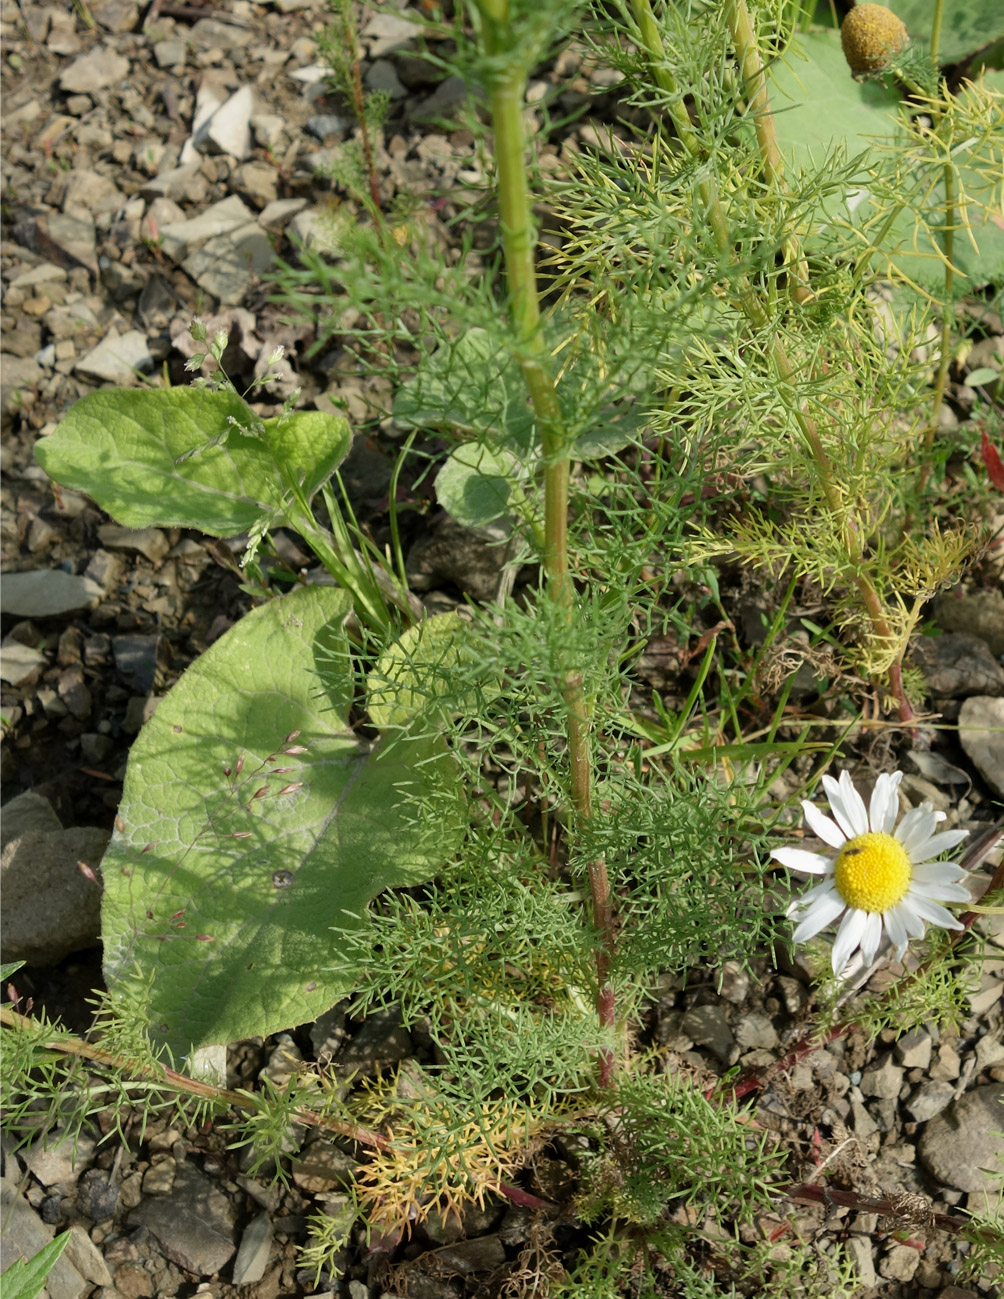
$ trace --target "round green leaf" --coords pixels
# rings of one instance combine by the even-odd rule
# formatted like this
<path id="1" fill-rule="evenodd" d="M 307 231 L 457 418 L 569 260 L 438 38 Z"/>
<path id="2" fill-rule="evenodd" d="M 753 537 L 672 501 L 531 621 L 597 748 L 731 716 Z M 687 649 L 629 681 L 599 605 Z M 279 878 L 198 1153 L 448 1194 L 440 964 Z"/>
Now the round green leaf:
<path id="1" fill-rule="evenodd" d="M 505 340 L 493 336 L 483 328 L 472 328 L 455 340 L 444 344 L 425 360 L 418 374 L 400 389 L 394 403 L 394 417 L 406 425 L 422 429 L 446 427 L 478 436 L 492 433 L 493 439 L 521 453 L 527 453 L 533 441 L 534 417 L 523 378 Z"/>
<path id="2" fill-rule="evenodd" d="M 474 701 L 474 690 L 465 690 L 463 682 L 477 658 L 471 624 L 453 612 L 430 617 L 410 628 L 380 656 L 376 666 L 367 679 L 367 707 L 372 723 L 381 729 L 408 727 L 415 719 L 430 718 L 437 725 L 445 713 L 455 712 Z"/>
<path id="3" fill-rule="evenodd" d="M 514 459 L 503 452 L 497 452 L 478 442 L 470 442 L 453 449 L 437 476 L 435 486 L 440 505 L 459 523 L 470 528 L 484 527 L 506 517 L 511 489 L 510 477 L 515 467 Z"/>

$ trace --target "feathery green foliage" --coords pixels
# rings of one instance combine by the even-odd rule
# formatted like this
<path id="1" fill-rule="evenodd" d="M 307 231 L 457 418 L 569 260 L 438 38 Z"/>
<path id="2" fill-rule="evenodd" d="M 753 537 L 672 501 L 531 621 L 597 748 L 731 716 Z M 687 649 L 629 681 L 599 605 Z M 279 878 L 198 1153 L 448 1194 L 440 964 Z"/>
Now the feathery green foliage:
<path id="1" fill-rule="evenodd" d="M 348 362 L 394 391 L 386 406 L 443 509 L 495 552 L 496 599 L 430 619 L 403 588 L 399 508 L 391 490 L 391 560 L 364 534 L 336 472 L 347 445 L 344 422 L 286 410 L 263 422 L 220 371 L 202 394 L 101 394 L 103 444 L 84 435 L 91 397 L 45 442 L 44 465 L 129 520 L 207 499 L 206 532 L 250 531 L 248 569 L 269 598 L 181 680 L 138 743 L 108 869 L 109 996 L 96 1055 L 46 1024 L 8 1015 L 5 1087 L 10 1125 L 24 1133 L 79 1126 L 98 1108 L 150 1117 L 168 1104 L 231 1108 L 231 1143 L 280 1176 L 296 1134 L 308 1126 L 357 1142 L 361 1165 L 343 1214 L 318 1223 L 304 1261 L 331 1272 L 354 1227 L 391 1234 L 499 1197 L 553 1211 L 537 1182 L 559 1148 L 569 1184 L 554 1195 L 581 1227 L 582 1256 L 569 1265 L 542 1216 L 499 1291 L 586 1295 L 851 1294 L 848 1266 L 809 1244 L 778 1245 L 762 1231 L 791 1177 L 792 1151 L 752 1125 L 736 1094 L 657 1044 L 649 1023 L 659 992 L 719 974 L 727 960 L 757 972 L 787 935 L 786 886 L 769 863 L 773 780 L 792 764 L 835 756 L 854 717 L 797 719 L 787 709 L 795 668 L 879 688 L 905 724 L 915 718 L 903 653 L 927 600 L 962 570 L 979 545 L 977 530 L 942 516 L 930 482 L 948 456 L 935 435 L 953 343 L 953 303 L 997 272 L 992 209 L 1001 202 L 1001 97 L 979 79 L 953 94 L 923 48 L 896 64 L 914 92 L 853 81 L 803 3 L 735 0 L 481 0 L 421 18 L 428 58 L 472 88 L 465 116 L 484 175 L 428 203 L 382 198 L 377 162 L 388 100 L 363 93 L 354 9 L 343 0 L 317 46 L 358 125 L 329 172 L 339 194 L 323 240 L 278 268 L 278 297 L 315 324 L 315 352 L 341 339 Z M 428 1042 L 431 1064 L 353 1081 L 320 1064 L 253 1093 L 226 1093 L 162 1066 L 149 1038 L 209 1046 L 232 1029 L 263 1036 L 295 1013 L 314 1015 L 344 994 L 354 1015 L 392 1007 Z M 616 120 L 542 166 L 543 137 L 568 128 L 539 104 L 540 139 L 527 138 L 528 81 L 540 61 L 565 52 L 618 73 Z M 972 956 L 931 938 L 922 974 L 816 1018 L 867 1032 L 960 1012 Z M 255 552 L 278 525 L 296 529 L 339 588 L 271 589 Z M 155 762 L 164 802 L 188 746 L 217 753 L 212 773 L 185 768 L 187 835 L 176 844 L 147 843 Z M 737 559 L 765 585 L 762 627 L 739 635 L 721 589 Z M 825 593 L 828 622 L 795 650 L 795 592 Z M 671 691 L 642 681 L 652 647 L 675 657 Z M 104 461 L 127 441 L 135 472 L 111 483 Z M 204 902 L 238 876 L 240 906 Z M 822 141 L 808 129 L 832 118 L 839 132 Z"/>

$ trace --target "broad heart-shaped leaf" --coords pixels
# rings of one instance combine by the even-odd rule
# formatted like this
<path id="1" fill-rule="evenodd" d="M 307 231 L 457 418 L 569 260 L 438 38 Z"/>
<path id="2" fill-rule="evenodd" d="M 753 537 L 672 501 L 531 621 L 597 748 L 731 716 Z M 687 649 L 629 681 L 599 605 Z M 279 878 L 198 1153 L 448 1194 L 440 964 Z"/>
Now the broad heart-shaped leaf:
<path id="1" fill-rule="evenodd" d="M 381 729 L 408 726 L 417 719 L 428 719 L 436 726 L 452 713 L 476 706 L 478 692 L 470 676 L 478 657 L 475 642 L 476 633 L 470 622 L 452 612 L 432 616 L 407 629 L 380 657 L 367 679 L 367 710 L 374 725 Z M 481 695 L 498 694 L 497 683 L 480 682 Z"/>
<path id="2" fill-rule="evenodd" d="M 860 168 L 845 192 L 824 202 L 823 209 L 831 216 L 874 232 L 886 222 L 870 198 L 868 168 L 876 161 L 876 141 L 894 139 L 901 131 L 896 110 L 900 100 L 896 91 L 877 80 L 854 81 L 844 59 L 837 31 L 815 31 L 797 35 L 784 58 L 771 65 L 772 105 L 782 150 L 791 164 L 812 169 L 839 145 L 848 159 L 860 159 Z M 933 154 L 924 171 L 914 173 L 923 196 L 923 210 L 908 202 L 885 232 L 879 256 L 872 259 L 876 270 L 883 271 L 883 258 L 891 274 L 903 276 L 936 295 L 943 293 L 944 269 L 936 244 L 937 230 L 944 222 L 944 184 Z M 976 248 L 964 230 L 957 230 L 952 258 L 961 275 L 955 277 L 958 294 L 1004 275 L 1004 235 L 998 223 L 1000 217 L 971 203 L 965 214 Z M 985 199 L 990 185 L 969 166 L 964 151 L 955 152 L 963 192 Z"/>
<path id="3" fill-rule="evenodd" d="M 262 438 L 242 432 L 256 417 L 234 392 L 181 387 L 162 390 L 107 389 L 87 395 L 74 405 L 53 434 L 37 443 L 36 455 L 43 468 L 58 483 L 87 493 L 118 522 L 128 527 L 186 526 L 223 538 L 245 532 L 282 502 L 286 487 L 277 463 L 286 465 L 309 497 L 328 479 L 348 452 L 352 438 L 346 421 L 320 412 L 300 412 L 266 422 Z"/>
<path id="4" fill-rule="evenodd" d="M 132 748 L 116 829 L 103 862 L 105 970 L 112 996 L 145 999 L 149 1034 L 180 1057 L 201 1046 L 270 1033 L 315 1018 L 348 990 L 348 983 L 325 974 L 335 939 L 330 929 L 366 926 L 365 906 L 381 889 L 424 882 L 454 853 L 464 829 L 458 768 L 442 740 L 401 738 L 371 746 L 357 738 L 345 720 L 353 691 L 342 625 L 352 606 L 347 593 L 313 585 L 257 609 L 234 626 L 193 665 L 166 696 Z"/>
<path id="5" fill-rule="evenodd" d="M 482 528 L 501 520 L 508 524 L 507 514 L 510 497 L 519 472 L 519 463 L 507 451 L 496 451 L 480 442 L 469 442 L 453 448 L 437 475 L 435 483 L 439 504 L 459 523 L 468 528 Z"/>
<path id="6" fill-rule="evenodd" d="M 394 417 L 406 425 L 422 429 L 446 427 L 476 436 L 489 435 L 493 445 L 500 443 L 523 455 L 531 448 L 535 419 L 528 403 L 527 390 L 517 365 L 501 339 L 493 338 L 485 329 L 473 328 L 456 340 L 440 346 L 424 363 L 418 374 L 400 389 L 394 402 Z"/>
<path id="7" fill-rule="evenodd" d="M 618 453 L 638 437 L 649 421 L 647 411 L 620 410 L 602 413 L 596 427 L 576 438 L 572 448 L 575 459 L 587 460 L 600 458 Z"/>
<path id="8" fill-rule="evenodd" d="M 888 137 L 897 133 L 897 109 L 901 102 L 899 94 L 879 80 L 856 81 L 853 77 L 842 52 L 838 31 L 816 30 L 796 35 L 785 54 L 770 65 L 771 105 L 781 148 L 790 163 L 809 168 L 820 165 L 836 146 L 843 145 L 848 160 L 865 154 L 864 165 L 877 137 Z"/>

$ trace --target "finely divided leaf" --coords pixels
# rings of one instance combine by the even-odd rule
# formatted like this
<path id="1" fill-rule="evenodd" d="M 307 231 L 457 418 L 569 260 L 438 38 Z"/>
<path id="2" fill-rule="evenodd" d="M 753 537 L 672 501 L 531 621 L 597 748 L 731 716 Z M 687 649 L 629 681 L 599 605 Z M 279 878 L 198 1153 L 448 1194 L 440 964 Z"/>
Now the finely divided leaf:
<path id="1" fill-rule="evenodd" d="M 476 436 L 492 435 L 488 440 L 494 445 L 502 444 L 523 455 L 531 448 L 535 418 L 528 402 L 526 387 L 515 361 L 502 341 L 494 338 L 484 329 L 474 328 L 457 340 L 443 345 L 425 361 L 419 373 L 400 390 L 394 404 L 394 418 L 410 426 L 423 429 L 446 428 Z"/>

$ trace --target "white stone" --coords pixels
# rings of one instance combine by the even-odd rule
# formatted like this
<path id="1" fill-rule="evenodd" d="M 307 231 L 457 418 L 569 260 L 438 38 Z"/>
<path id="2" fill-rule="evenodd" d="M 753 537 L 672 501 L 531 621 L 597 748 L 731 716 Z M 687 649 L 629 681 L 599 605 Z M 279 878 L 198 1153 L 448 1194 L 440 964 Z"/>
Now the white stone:
<path id="1" fill-rule="evenodd" d="M 175 68 L 185 63 L 187 50 L 186 43 L 180 39 L 167 39 L 155 43 L 153 47 L 154 56 L 159 68 Z"/>
<path id="2" fill-rule="evenodd" d="M 1004 796 L 1004 697 L 973 696 L 962 701 L 959 717 L 959 736 L 963 749 L 989 787 L 997 794 Z"/>
<path id="3" fill-rule="evenodd" d="M 259 224 L 266 229 L 281 227 L 304 208 L 308 201 L 304 198 L 292 198 L 290 199 L 278 199 L 271 202 L 262 210 L 258 217 Z"/>
<path id="4" fill-rule="evenodd" d="M 304 246 L 323 250 L 332 248 L 331 228 L 332 224 L 331 219 L 326 210 L 314 206 L 299 212 L 290 222 L 287 228 L 289 232 L 302 242 Z"/>
<path id="5" fill-rule="evenodd" d="M 224 305 L 237 305 L 250 285 L 254 274 L 265 269 L 272 264 L 274 254 L 268 235 L 257 222 L 251 222 L 237 229 L 216 237 L 194 252 L 182 264 L 184 269 L 202 289 L 216 297 Z"/>
<path id="6" fill-rule="evenodd" d="M 125 385 L 136 384 L 136 370 L 145 371 L 152 367 L 153 359 L 148 346 L 146 337 L 140 330 L 129 330 L 120 336 L 113 328 L 98 345 L 78 361 L 74 367 L 76 373 L 107 382 Z"/>
<path id="7" fill-rule="evenodd" d="M 186 221 L 174 222 L 160 228 L 161 246 L 164 252 L 175 260 L 180 261 L 211 238 L 235 229 L 254 219 L 253 211 L 236 195 L 232 195 L 212 205 L 199 215 Z"/>
<path id="8" fill-rule="evenodd" d="M 26 288 L 53 281 L 66 281 L 67 273 L 65 269 L 50 262 L 44 262 L 18 274 L 9 283 L 8 288 Z"/>
<path id="9" fill-rule="evenodd" d="M 111 1287 L 112 1278 L 102 1255 L 86 1233 L 79 1225 L 73 1225 L 70 1229 L 70 1236 L 65 1249 L 65 1256 L 79 1274 L 86 1280 L 98 1286 Z"/>
<path id="10" fill-rule="evenodd" d="M 256 1283 L 263 1278 L 269 1259 L 273 1237 L 273 1229 L 271 1217 L 268 1213 L 260 1213 L 249 1225 L 243 1234 L 237 1256 L 233 1266 L 232 1285 L 240 1286 Z"/>
<path id="11" fill-rule="evenodd" d="M 200 147 L 226 154 L 242 161 L 251 155 L 252 148 L 250 120 L 254 110 L 254 92 L 250 86 L 243 86 L 214 111 L 199 133 L 197 143 Z"/>
<path id="12" fill-rule="evenodd" d="M 297 69 L 289 73 L 290 78 L 307 85 L 313 84 L 321 81 L 330 74 L 330 70 L 325 64 L 315 63 Z"/>
<path id="13" fill-rule="evenodd" d="M 921 1123 L 927 1122 L 943 1110 L 954 1100 L 955 1090 L 951 1082 L 932 1080 L 919 1085 L 905 1103 L 904 1108 L 914 1122 Z"/>
<path id="14" fill-rule="evenodd" d="M 0 612 L 9 613 L 24 618 L 57 616 L 89 608 L 98 602 L 103 594 L 102 588 L 90 578 L 70 574 L 57 569 L 29 571 L 5 574 L 0 582 Z"/>
<path id="15" fill-rule="evenodd" d="M 370 59 L 376 59 L 386 54 L 406 47 L 421 34 L 422 29 L 419 24 L 386 12 L 381 12 L 373 15 L 362 30 L 361 36 L 368 44 Z"/>
<path id="16" fill-rule="evenodd" d="M 45 656 L 38 650 L 17 642 L 7 641 L 0 650 L 0 679 L 15 686 L 28 679 L 38 667 L 46 662 Z"/>
<path id="17" fill-rule="evenodd" d="M 196 162 L 188 162 L 160 174 L 143 184 L 140 192 L 144 198 L 153 199 L 160 197 L 167 197 L 173 200 L 188 197 L 191 184 L 198 175 L 200 164 Z"/>
<path id="18" fill-rule="evenodd" d="M 208 77 L 204 77 L 199 86 L 196 97 L 191 128 L 191 133 L 194 140 L 198 144 L 214 114 L 221 108 L 226 99 L 226 94 L 220 92 L 215 81 Z"/>
<path id="19" fill-rule="evenodd" d="M 59 83 L 61 89 L 70 93 L 91 93 L 119 83 L 125 78 L 129 70 L 129 60 L 104 47 L 99 47 L 77 59 L 62 73 Z"/>
<path id="20" fill-rule="evenodd" d="M 896 1060 L 903 1068 L 927 1070 L 930 1064 L 933 1046 L 931 1035 L 920 1029 L 914 1029 L 899 1039 L 894 1046 L 894 1055 Z"/>
<path id="21" fill-rule="evenodd" d="M 265 147 L 269 147 L 276 143 L 281 135 L 285 125 L 284 119 L 280 116 L 270 113 L 254 113 L 249 120 L 256 144 Z"/>
<path id="22" fill-rule="evenodd" d="M 873 1259 L 873 1248 L 871 1239 L 868 1235 L 857 1236 L 850 1234 L 846 1242 L 846 1249 L 853 1262 L 862 1289 L 867 1290 L 874 1286 L 877 1280 Z"/>
<path id="23" fill-rule="evenodd" d="M 97 215 L 115 212 L 125 203 L 125 197 L 109 177 L 87 169 L 79 169 L 71 172 L 62 204 L 63 212 L 73 215 Z"/>

